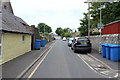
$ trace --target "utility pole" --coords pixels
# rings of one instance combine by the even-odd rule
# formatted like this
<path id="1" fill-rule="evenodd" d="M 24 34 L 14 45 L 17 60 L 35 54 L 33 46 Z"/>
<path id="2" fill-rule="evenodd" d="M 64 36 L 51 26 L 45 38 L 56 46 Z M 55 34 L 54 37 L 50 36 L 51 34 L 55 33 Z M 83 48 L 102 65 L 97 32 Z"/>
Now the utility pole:
<path id="1" fill-rule="evenodd" d="M 90 6 L 90 2 L 88 2 L 88 38 L 90 38 L 90 8 L 89 10 Z"/>
<path id="2" fill-rule="evenodd" d="M 90 8 L 89 10 L 90 6 L 90 2 L 89 1 L 85 1 L 84 3 L 88 3 L 88 38 L 90 38 Z"/>
<path id="3" fill-rule="evenodd" d="M 101 6 L 101 1 L 100 4 L 100 28 L 101 26 L 100 31 L 100 43 L 99 47 L 100 45 L 99 49 L 99 53 L 101 53 L 101 49 L 102 39 L 102 20 L 101 16 L 102 18 Z"/>

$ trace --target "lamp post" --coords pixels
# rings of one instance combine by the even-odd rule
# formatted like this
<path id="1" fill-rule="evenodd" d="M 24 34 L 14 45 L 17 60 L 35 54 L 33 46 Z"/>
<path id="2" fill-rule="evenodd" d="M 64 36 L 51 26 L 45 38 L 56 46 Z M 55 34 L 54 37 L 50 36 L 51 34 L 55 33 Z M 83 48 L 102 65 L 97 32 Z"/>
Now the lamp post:
<path id="1" fill-rule="evenodd" d="M 85 1 L 84 3 L 88 3 L 88 38 L 90 38 L 90 8 L 89 10 L 90 6 L 90 2 L 89 1 Z"/>
<path id="2" fill-rule="evenodd" d="M 88 2 L 88 38 L 90 38 L 90 8 L 89 10 L 90 6 L 90 2 Z"/>
<path id="3" fill-rule="evenodd" d="M 101 12 L 102 14 L 101 9 L 101 1 L 100 3 L 100 43 L 99 47 L 100 45 L 99 49 L 99 53 L 101 53 L 101 49 L 102 39 L 102 16 Z"/>

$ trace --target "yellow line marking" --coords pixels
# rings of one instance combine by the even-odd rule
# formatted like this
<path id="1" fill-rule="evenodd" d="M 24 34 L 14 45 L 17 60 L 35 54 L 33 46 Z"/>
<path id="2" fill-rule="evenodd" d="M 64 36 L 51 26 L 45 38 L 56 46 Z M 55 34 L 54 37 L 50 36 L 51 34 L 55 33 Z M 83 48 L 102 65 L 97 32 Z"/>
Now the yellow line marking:
<path id="1" fill-rule="evenodd" d="M 54 44 L 49 50 L 40 62 L 35 68 L 30 75 L 29 75 L 27 80 L 29 80 L 34 74 L 41 64 L 45 59 L 46 58 L 48 54 L 54 46 L 56 42 Z"/>
<path id="2" fill-rule="evenodd" d="M 34 62 L 30 64 L 26 69 L 21 72 L 21 74 L 16 77 L 16 80 L 17 80 L 28 70 L 30 66 L 34 64 L 44 53 L 48 50 L 48 47 L 46 50 L 42 52 L 42 53 L 37 59 L 33 61 Z M 49 49 L 50 47 L 51 47 L 50 45 Z"/>
<path id="3" fill-rule="evenodd" d="M 26 69 L 22 71 L 20 75 L 17 76 L 17 79 L 21 77 L 28 69 L 28 68 L 36 62 L 47 50 L 47 49 L 35 60 L 34 61 L 34 62 L 29 65 Z"/>

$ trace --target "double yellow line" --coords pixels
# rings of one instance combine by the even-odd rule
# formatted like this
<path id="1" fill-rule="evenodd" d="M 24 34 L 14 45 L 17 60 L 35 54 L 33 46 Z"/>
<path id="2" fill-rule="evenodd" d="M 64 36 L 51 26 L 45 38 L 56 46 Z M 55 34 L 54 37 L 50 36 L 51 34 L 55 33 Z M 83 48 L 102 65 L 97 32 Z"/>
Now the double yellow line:
<path id="1" fill-rule="evenodd" d="M 28 77 L 28 79 L 26 80 L 29 80 L 34 74 L 42 63 L 44 61 L 48 54 L 54 46 L 56 42 L 55 42 L 53 46 L 52 47 L 51 46 L 49 50 L 46 54 L 38 64 Z"/>
<path id="2" fill-rule="evenodd" d="M 55 42 L 53 45 L 46 49 L 36 60 L 34 60 L 34 62 L 28 66 L 24 71 L 22 71 L 22 73 L 16 77 L 16 80 L 19 80 L 20 78 L 22 78 L 23 74 L 25 74 L 26 72 L 28 72 L 29 69 L 36 63 L 37 63 L 37 61 L 39 61 L 40 58 L 41 58 L 41 56 L 44 56 L 40 62 L 40 63 L 38 63 L 38 65 L 35 67 L 35 69 L 32 71 L 32 73 L 29 75 L 27 80 L 29 80 L 33 75 L 36 71 L 40 65 L 44 60 L 48 54 L 54 46 L 57 43 Z M 48 52 L 45 54 L 46 51 Z M 46 55 L 44 56 L 44 54 Z M 48 49 L 49 49 L 49 50 Z M 48 51 L 47 51 L 48 50 Z"/>

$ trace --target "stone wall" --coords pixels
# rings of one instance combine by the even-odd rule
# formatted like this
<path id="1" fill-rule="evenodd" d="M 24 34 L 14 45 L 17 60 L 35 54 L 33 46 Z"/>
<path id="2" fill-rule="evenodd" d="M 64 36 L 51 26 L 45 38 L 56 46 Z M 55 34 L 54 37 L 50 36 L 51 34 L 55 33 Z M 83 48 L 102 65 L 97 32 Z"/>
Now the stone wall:
<path id="1" fill-rule="evenodd" d="M 105 43 L 114 44 L 119 44 L 120 46 L 120 34 L 110 34 L 108 35 L 104 35 L 100 36 L 100 35 L 95 36 L 91 36 L 90 39 L 92 44 L 92 48 L 100 53 L 101 53 L 101 44 Z"/>

